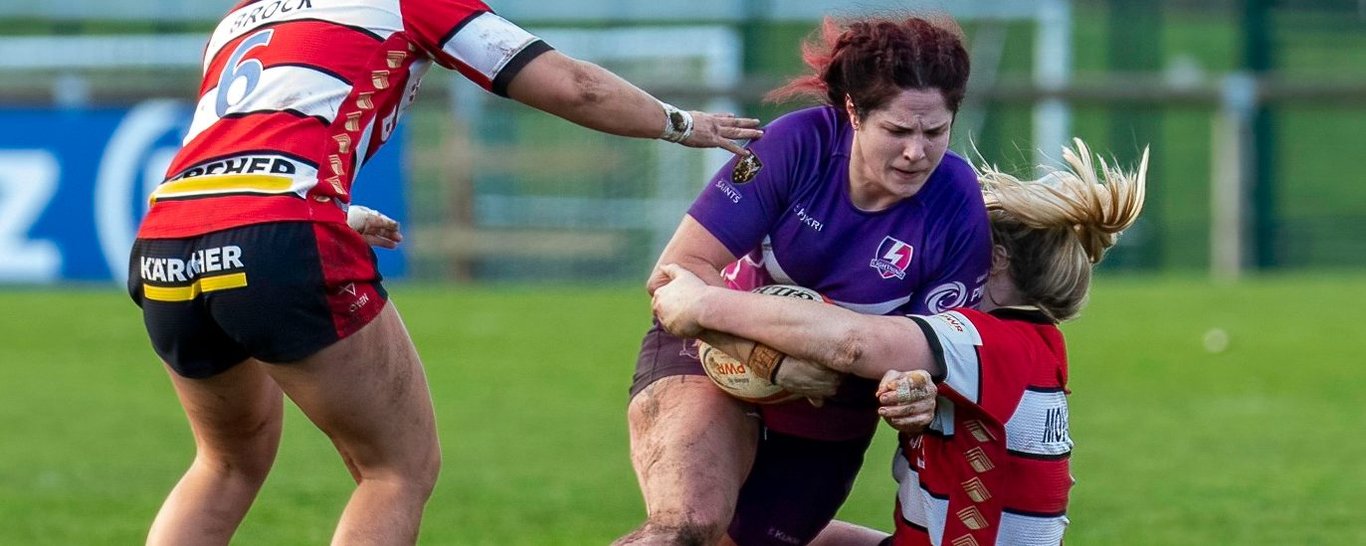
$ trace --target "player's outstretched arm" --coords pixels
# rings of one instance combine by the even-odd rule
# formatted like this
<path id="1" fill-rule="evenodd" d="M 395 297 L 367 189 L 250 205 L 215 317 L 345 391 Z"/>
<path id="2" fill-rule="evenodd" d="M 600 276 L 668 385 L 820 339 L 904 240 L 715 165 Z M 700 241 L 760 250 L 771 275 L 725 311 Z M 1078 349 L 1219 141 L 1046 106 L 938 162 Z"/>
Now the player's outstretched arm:
<path id="1" fill-rule="evenodd" d="M 571 58 L 556 51 L 551 51 L 537 57 L 519 71 L 508 85 L 507 92 L 510 98 L 589 128 L 616 135 L 644 138 L 661 138 L 693 147 L 720 147 L 741 155 L 748 153 L 733 141 L 757 138 L 762 135 L 757 119 L 737 117 L 733 115 L 683 111 L 663 103 L 610 71 L 591 63 Z"/>
<path id="2" fill-rule="evenodd" d="M 655 291 L 653 301 L 654 314 L 670 332 L 689 338 L 704 330 L 714 330 L 762 343 L 784 353 L 823 365 L 837 371 L 879 380 L 890 370 L 925 370 L 936 376 L 943 375 L 923 332 L 909 318 L 865 315 L 836 306 L 792 298 L 775 297 L 708 286 L 685 269 L 669 264 L 660 269 L 672 280 Z"/>

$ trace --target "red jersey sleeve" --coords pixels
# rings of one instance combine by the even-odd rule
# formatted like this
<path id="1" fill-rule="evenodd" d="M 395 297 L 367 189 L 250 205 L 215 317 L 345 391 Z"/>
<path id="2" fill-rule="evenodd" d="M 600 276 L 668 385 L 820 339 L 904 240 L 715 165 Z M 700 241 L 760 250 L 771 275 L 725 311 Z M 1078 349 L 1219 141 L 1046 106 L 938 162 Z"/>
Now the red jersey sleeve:
<path id="1" fill-rule="evenodd" d="M 552 48 L 539 38 L 496 14 L 484 3 L 478 0 L 404 0 L 402 6 L 404 26 L 412 41 L 421 47 L 439 65 L 457 71 L 483 88 L 501 96 L 507 96 L 507 86 L 519 71 L 529 62 Z"/>
<path id="2" fill-rule="evenodd" d="M 910 316 L 923 331 L 934 355 L 947 372 L 940 386 L 941 394 L 979 407 L 1000 423 L 1005 423 L 1013 414 L 1034 375 L 1030 367 L 1018 365 L 1020 355 L 1028 355 L 1030 348 L 1026 339 L 1022 339 L 1020 330 L 1010 326 L 1007 322 L 988 314 L 969 309 L 957 310 L 926 316 Z"/>

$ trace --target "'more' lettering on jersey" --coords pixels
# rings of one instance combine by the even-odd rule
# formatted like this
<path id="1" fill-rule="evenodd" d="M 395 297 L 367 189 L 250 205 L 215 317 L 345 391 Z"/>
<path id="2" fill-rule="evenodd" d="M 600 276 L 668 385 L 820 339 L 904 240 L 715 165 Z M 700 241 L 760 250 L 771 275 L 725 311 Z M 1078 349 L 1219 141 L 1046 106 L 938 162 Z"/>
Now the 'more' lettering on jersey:
<path id="1" fill-rule="evenodd" d="M 1073 445 L 1068 428 L 1068 405 L 1062 388 L 1056 387 L 1049 388 L 1029 387 L 1025 392 L 1015 412 L 1006 423 L 1007 447 L 1014 454 L 1039 458 L 1063 457 L 1071 453 Z"/>
<path id="2" fill-rule="evenodd" d="M 340 206 L 326 211 L 319 206 L 348 202 L 356 172 L 392 134 L 431 63 L 454 69 L 491 92 L 505 94 L 508 83 L 525 65 L 551 47 L 493 12 L 480 0 L 242 0 L 222 19 L 205 48 L 203 78 L 194 117 L 181 151 L 170 165 L 166 184 L 177 185 L 173 190 L 160 190 L 138 236 L 145 237 L 183 237 L 260 222 L 343 218 Z"/>

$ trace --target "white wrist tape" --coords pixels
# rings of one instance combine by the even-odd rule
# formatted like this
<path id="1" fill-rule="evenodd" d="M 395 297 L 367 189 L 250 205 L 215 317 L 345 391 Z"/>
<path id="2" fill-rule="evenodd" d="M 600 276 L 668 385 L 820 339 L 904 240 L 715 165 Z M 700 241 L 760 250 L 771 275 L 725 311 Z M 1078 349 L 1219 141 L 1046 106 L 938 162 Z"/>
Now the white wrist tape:
<path id="1" fill-rule="evenodd" d="M 347 223 L 353 229 L 359 232 L 363 232 L 369 217 L 381 215 L 376 211 L 366 207 L 352 204 L 347 208 Z"/>
<path id="2" fill-rule="evenodd" d="M 693 129 L 693 117 L 689 112 L 681 110 L 667 103 L 660 102 L 666 115 L 666 123 L 663 132 L 659 138 L 671 142 L 680 143 L 686 140 L 691 136 Z"/>

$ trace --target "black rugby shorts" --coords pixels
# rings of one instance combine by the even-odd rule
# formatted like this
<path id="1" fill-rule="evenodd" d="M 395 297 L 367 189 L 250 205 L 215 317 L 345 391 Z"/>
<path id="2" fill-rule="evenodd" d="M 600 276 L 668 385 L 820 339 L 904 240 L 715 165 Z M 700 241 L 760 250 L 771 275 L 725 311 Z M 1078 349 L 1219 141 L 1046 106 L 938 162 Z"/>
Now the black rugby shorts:
<path id="1" fill-rule="evenodd" d="M 322 222 L 280 222 L 244 226 L 181 239 L 137 239 L 130 258 L 128 285 L 130 296 L 141 308 L 154 351 L 177 373 L 188 378 L 206 378 L 220 373 L 250 357 L 275 364 L 300 360 L 354 333 L 380 313 L 387 300 L 373 252 L 365 241 L 344 223 Z"/>

